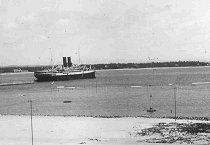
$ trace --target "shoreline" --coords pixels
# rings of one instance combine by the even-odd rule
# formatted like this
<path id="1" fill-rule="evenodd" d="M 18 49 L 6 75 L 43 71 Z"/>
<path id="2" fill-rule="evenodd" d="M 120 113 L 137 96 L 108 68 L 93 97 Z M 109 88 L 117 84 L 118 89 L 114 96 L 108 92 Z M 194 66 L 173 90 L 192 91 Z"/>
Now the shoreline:
<path id="1" fill-rule="evenodd" d="M 114 118 L 104 118 L 82 117 L 75 117 L 53 116 L 33 116 L 33 138 L 34 144 L 39 145 L 56 145 L 60 144 L 65 145 L 77 145 L 81 144 L 92 145 L 96 145 L 100 144 L 107 145 L 156 145 L 156 143 L 148 143 L 147 141 L 148 139 L 152 140 L 155 135 L 143 136 L 138 133 L 142 130 L 153 127 L 154 125 L 161 124 L 175 124 L 180 123 L 184 124 L 197 123 L 209 123 L 209 121 L 187 120 L 179 120 L 174 121 L 174 119 L 150 118 L 134 117 Z M 14 143 L 17 144 L 26 145 L 31 144 L 31 127 L 30 116 L 21 116 L 8 115 L 4 116 L 0 116 L 0 128 L 4 133 L 0 134 L 0 144 L 13 145 Z M 181 143 L 176 142 L 172 145 L 177 145 Z M 159 144 L 160 145 L 167 145 L 167 143 Z"/>
<path id="2" fill-rule="evenodd" d="M 156 119 L 170 119 L 175 120 L 175 118 L 171 116 L 157 117 L 159 116 L 147 116 L 143 115 L 137 116 L 115 116 L 109 115 L 111 116 L 95 115 L 49 115 L 51 114 L 47 115 L 43 115 L 39 114 L 40 115 L 35 114 L 31 115 L 34 117 L 79 117 L 77 118 L 81 117 L 92 118 L 97 118 L 101 119 L 105 118 L 109 119 L 110 117 L 110 119 L 117 118 L 115 119 L 126 118 L 139 118 Z M 204 121 L 210 121 L 210 117 L 189 117 L 177 116 L 176 120 L 187 120 Z M 31 116 L 30 114 L 0 114 L 0 118 L 2 116 Z"/>

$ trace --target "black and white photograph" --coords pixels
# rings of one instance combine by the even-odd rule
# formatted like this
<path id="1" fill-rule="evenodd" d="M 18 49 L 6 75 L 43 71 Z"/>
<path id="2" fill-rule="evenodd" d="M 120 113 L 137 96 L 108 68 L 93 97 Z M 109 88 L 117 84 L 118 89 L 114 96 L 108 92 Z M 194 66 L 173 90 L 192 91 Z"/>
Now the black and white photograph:
<path id="1" fill-rule="evenodd" d="M 139 145 L 186 145 L 190 144 L 201 145 L 210 145 L 210 0 L 204 0 L 0 0 L 0 145 Z"/>

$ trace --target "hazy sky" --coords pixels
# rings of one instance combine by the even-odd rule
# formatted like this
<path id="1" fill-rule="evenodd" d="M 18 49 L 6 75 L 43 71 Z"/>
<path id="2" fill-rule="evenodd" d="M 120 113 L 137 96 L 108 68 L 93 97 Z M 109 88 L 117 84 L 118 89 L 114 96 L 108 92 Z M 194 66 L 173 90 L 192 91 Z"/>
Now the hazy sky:
<path id="1" fill-rule="evenodd" d="M 190 60 L 210 61 L 210 0 L 0 0 L 0 65 L 19 65 L 50 64 L 50 47 L 52 50 L 53 59 L 54 63 L 62 63 L 62 56 L 71 56 L 74 63 L 78 63 L 78 52 L 80 52 L 81 63 L 99 63 L 122 62 L 149 62 L 148 57 L 153 58 L 159 58 L 154 61 L 167 61 Z"/>

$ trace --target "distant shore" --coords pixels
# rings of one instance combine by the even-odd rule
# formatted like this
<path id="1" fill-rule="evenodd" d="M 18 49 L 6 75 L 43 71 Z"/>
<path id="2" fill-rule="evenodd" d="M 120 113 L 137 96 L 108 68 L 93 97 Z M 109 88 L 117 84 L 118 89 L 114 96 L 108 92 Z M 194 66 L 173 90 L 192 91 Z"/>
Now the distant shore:
<path id="1" fill-rule="evenodd" d="M 144 69 L 142 70 L 146 69 L 145 70 L 160 69 L 172 69 L 187 68 L 210 68 L 210 66 L 188 66 L 184 67 L 158 67 L 144 68 L 129 68 L 115 69 L 107 69 L 95 70 L 98 71 L 103 71 L 118 70 L 135 70 Z"/>
<path id="2" fill-rule="evenodd" d="M 119 70 L 136 70 L 143 69 L 147 70 L 156 69 L 171 69 L 186 68 L 207 68 L 209 67 L 210 69 L 210 66 L 185 66 L 181 67 L 158 67 L 144 68 L 126 68 L 112 69 L 99 69 L 95 71 L 110 71 L 114 70 L 112 71 Z M 12 72 L 6 72 L 4 73 L 0 73 L 0 75 L 11 75 L 26 74 L 31 74 L 35 72 L 20 72 L 16 73 Z"/>
<path id="3" fill-rule="evenodd" d="M 205 66 L 209 66 L 209 62 L 191 61 L 175 61 L 173 62 L 156 62 L 138 63 L 113 63 L 95 64 L 81 64 L 81 66 L 87 66 L 95 69 L 96 70 L 104 70 L 123 69 L 145 69 L 164 68 L 171 68 L 176 67 L 174 68 L 185 67 L 194 67 Z M 29 66 L 5 66 L 0 67 L 0 73 L 7 73 L 14 72 L 17 68 L 21 70 L 25 70 L 30 72 L 34 72 L 39 70 L 48 69 L 49 69 L 53 66 L 47 65 L 39 65 L 41 66 L 33 65 Z"/>

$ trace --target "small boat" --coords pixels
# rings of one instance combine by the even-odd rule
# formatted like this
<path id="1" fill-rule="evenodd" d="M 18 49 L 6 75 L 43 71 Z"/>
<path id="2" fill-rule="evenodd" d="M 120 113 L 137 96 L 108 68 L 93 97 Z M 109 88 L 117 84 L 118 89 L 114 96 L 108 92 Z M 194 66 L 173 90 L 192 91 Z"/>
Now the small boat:
<path id="1" fill-rule="evenodd" d="M 36 81 L 41 81 L 39 82 L 48 81 L 61 81 L 77 79 L 90 79 L 95 78 L 95 70 L 91 68 L 91 65 L 88 69 L 88 67 L 84 65 L 85 66 L 77 65 L 73 65 L 71 62 L 71 57 L 67 57 L 68 58 L 68 62 L 65 56 L 64 58 L 63 56 L 63 65 L 61 66 L 53 67 L 50 69 L 39 71 L 34 72 L 34 75 L 36 79 Z"/>

